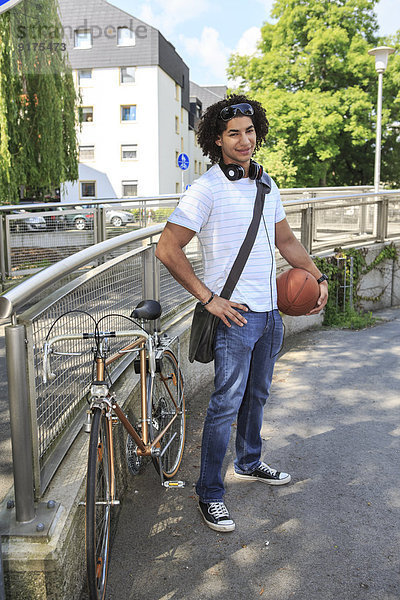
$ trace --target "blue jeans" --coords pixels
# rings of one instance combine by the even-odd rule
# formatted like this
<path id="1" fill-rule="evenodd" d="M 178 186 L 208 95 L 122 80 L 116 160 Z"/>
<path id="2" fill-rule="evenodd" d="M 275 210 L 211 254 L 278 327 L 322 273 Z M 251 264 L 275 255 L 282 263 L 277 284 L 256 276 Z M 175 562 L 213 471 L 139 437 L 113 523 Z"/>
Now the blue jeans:
<path id="1" fill-rule="evenodd" d="M 283 325 L 278 309 L 270 312 L 257 312 L 249 311 L 243 314 L 248 322 L 242 327 L 234 324 L 229 328 L 221 321 L 217 329 L 215 343 L 215 390 L 211 397 L 204 425 L 202 444 L 200 476 L 196 486 L 196 491 L 201 501 L 205 502 L 222 501 L 224 494 L 224 488 L 221 471 L 229 440 L 232 425 L 237 419 L 235 471 L 250 472 L 259 467 L 262 443 L 260 434 L 263 420 L 263 409 L 269 393 L 275 361 L 283 340 Z"/>

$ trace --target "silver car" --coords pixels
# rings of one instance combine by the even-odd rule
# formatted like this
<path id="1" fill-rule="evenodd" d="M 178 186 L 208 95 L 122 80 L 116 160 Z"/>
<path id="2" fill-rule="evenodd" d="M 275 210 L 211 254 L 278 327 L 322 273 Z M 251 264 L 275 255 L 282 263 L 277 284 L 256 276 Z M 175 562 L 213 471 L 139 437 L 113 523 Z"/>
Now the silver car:
<path id="1" fill-rule="evenodd" d="M 41 216 L 31 215 L 22 218 L 10 220 L 10 227 L 11 231 L 18 232 L 26 232 L 41 231 L 46 230 L 46 223 L 45 219 Z M 24 209 L 19 210 L 13 210 L 11 214 L 19 215 L 26 214 L 28 215 Z"/>
<path id="2" fill-rule="evenodd" d="M 108 223 L 115 227 L 125 226 L 129 223 L 134 223 L 135 220 L 133 215 L 131 212 L 119 210 L 112 208 L 106 210 L 106 223 Z"/>

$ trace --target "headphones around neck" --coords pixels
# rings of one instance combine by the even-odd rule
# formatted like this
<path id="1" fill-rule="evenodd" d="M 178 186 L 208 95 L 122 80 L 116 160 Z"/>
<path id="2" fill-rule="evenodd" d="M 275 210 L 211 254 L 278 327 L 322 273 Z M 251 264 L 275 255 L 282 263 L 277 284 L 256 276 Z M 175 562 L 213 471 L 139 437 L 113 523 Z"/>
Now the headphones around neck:
<path id="1" fill-rule="evenodd" d="M 222 159 L 219 163 L 221 169 L 227 178 L 231 181 L 235 181 L 239 180 L 245 176 L 245 171 L 243 167 L 234 163 L 230 164 L 225 164 Z M 257 180 L 262 178 L 263 173 L 263 167 L 256 162 L 250 159 L 249 178 L 253 180 Z"/>

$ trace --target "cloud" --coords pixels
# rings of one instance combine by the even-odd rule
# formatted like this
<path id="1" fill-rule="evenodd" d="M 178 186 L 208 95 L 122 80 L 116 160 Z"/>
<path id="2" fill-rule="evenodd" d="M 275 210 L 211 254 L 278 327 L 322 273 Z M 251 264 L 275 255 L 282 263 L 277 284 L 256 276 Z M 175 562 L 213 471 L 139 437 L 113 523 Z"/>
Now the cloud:
<path id="1" fill-rule="evenodd" d="M 242 35 L 236 47 L 235 52 L 241 55 L 254 55 L 257 51 L 257 45 L 261 38 L 261 32 L 259 28 L 254 26 L 246 30 Z"/>
<path id="2" fill-rule="evenodd" d="M 212 9 L 211 0 L 169 0 L 167 4 L 164 0 L 146 0 L 135 13 L 138 18 L 150 24 L 159 30 L 167 38 L 173 34 L 179 26 L 186 22 L 197 18 L 206 13 Z"/>
<path id="3" fill-rule="evenodd" d="M 214 78 L 218 78 L 222 81 L 226 81 L 226 73 L 228 58 L 233 50 L 226 46 L 220 38 L 219 32 L 215 29 L 211 27 L 204 27 L 201 34 L 200 38 L 191 38 L 180 35 L 179 39 L 188 55 L 192 57 L 196 57 L 196 61 L 205 69 L 209 72 L 207 75 L 209 79 Z"/>

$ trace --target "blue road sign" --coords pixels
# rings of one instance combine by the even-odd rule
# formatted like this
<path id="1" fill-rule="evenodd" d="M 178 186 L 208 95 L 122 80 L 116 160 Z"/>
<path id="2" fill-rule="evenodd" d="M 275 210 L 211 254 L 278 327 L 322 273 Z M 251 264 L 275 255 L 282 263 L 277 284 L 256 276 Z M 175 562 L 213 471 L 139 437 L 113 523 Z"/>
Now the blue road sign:
<path id="1" fill-rule="evenodd" d="M 185 153 L 181 153 L 178 157 L 178 165 L 180 168 L 180 169 L 184 170 L 188 169 L 190 163 L 189 158 Z"/>
<path id="2" fill-rule="evenodd" d="M 0 0 L 0 13 L 2 13 L 10 9 L 21 1 L 22 0 Z"/>

